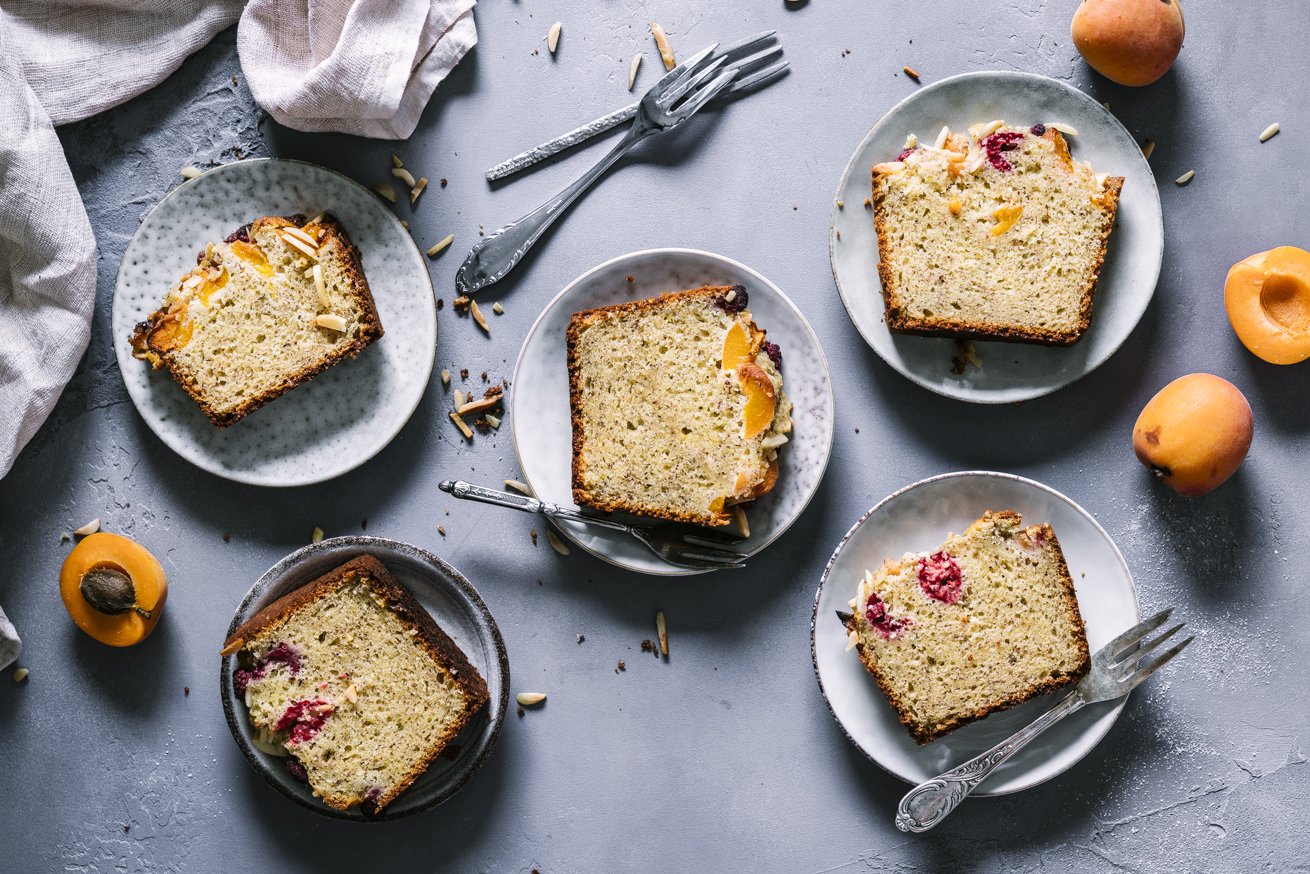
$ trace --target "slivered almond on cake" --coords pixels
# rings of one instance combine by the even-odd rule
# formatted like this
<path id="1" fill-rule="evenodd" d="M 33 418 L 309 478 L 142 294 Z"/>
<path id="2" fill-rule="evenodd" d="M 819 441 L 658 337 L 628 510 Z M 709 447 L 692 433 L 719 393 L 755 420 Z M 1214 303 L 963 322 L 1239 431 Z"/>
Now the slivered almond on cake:
<path id="1" fill-rule="evenodd" d="M 778 453 L 792 427 L 791 404 L 783 390 L 781 351 L 752 320 L 744 286 L 704 287 L 573 314 L 566 334 L 572 418 L 572 480 L 574 501 L 590 507 L 713 526 L 729 524 L 733 506 L 755 500 L 774 488 L 778 475 Z"/>
<path id="2" fill-rule="evenodd" d="M 346 357 L 353 357 L 384 333 L 357 251 L 338 222 L 327 215 L 306 222 L 302 216 L 282 217 L 261 217 L 220 242 L 208 243 L 197 262 L 169 292 L 161 308 L 135 327 L 131 340 L 134 356 L 149 362 L 154 368 L 165 367 L 216 427 L 225 428 Z"/>
<path id="3" fill-rule="evenodd" d="M 937 551 L 890 559 L 861 579 L 850 603 L 852 614 L 841 614 L 854 649 L 918 744 L 930 742 L 958 727 L 1082 679 L 1090 667 L 1090 654 L 1073 584 L 1055 533 L 1046 523 L 1025 528 L 1018 512 L 988 511 L 960 535 L 951 535 Z"/>
<path id="4" fill-rule="evenodd" d="M 236 693 L 244 699 L 255 734 L 253 745 L 265 752 L 288 757 L 288 769 L 331 807 L 343 810 L 359 805 L 368 814 L 377 814 L 416 780 L 488 700 L 487 684 L 455 643 L 379 560 L 365 553 L 270 604 L 234 632 L 225 643 L 223 654 L 236 654 L 238 666 L 231 677 Z"/>
<path id="5" fill-rule="evenodd" d="M 880 276 L 888 330 L 902 333 L 1068 345 L 1080 339 L 1089 328 L 1094 298 L 1124 179 L 1095 174 L 1088 164 L 1072 160 L 1064 135 L 1054 126 L 1013 127 L 997 120 L 957 135 L 944 127 L 932 145 L 922 145 L 912 135 L 896 160 L 874 165 L 872 175 L 874 217 L 878 238 Z"/>

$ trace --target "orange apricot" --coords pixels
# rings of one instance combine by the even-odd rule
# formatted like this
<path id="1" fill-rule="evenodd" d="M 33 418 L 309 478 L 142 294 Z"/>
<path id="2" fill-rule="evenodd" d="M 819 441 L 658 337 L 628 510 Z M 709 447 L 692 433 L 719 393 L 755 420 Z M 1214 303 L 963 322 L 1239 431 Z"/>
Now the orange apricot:
<path id="1" fill-rule="evenodd" d="M 1284 246 L 1253 255 L 1234 265 L 1229 272 L 1225 284 L 1225 305 L 1230 323 L 1241 342 L 1257 357 L 1274 364 L 1293 364 L 1310 357 L 1310 252 L 1296 247 Z"/>
<path id="2" fill-rule="evenodd" d="M 728 371 L 735 371 L 739 365 L 754 361 L 756 352 L 750 330 L 741 322 L 736 320 L 726 333 L 722 354 L 722 369 Z"/>
<path id="3" fill-rule="evenodd" d="M 1185 32 L 1183 13 L 1178 0 L 1083 0 L 1073 16 L 1071 35 L 1075 46 L 1086 62 L 1106 78 L 1123 85 L 1140 86 L 1155 82 L 1170 69 L 1182 48 Z"/>
<path id="4" fill-rule="evenodd" d="M 1175 380 L 1164 387 L 1144 407 L 1133 428 L 1133 446 L 1137 458 L 1168 486 L 1180 494 L 1192 497 L 1206 494 L 1224 482 L 1240 467 L 1250 448 L 1253 434 L 1252 410 L 1241 391 L 1224 379 L 1207 373 L 1194 373 Z"/>
<path id="5" fill-rule="evenodd" d="M 167 593 L 166 575 L 161 565 L 148 550 L 128 538 L 105 532 L 97 532 L 86 537 L 77 544 L 64 562 L 60 576 L 60 595 L 70 616 L 83 631 L 102 643 L 120 647 L 133 645 L 148 636 L 160 618 Z"/>
<path id="6" fill-rule="evenodd" d="M 746 439 L 752 439 L 760 434 L 772 423 L 776 409 L 776 392 L 772 382 L 762 368 L 752 362 L 738 365 L 737 372 L 746 401 L 744 411 L 744 435 Z"/>

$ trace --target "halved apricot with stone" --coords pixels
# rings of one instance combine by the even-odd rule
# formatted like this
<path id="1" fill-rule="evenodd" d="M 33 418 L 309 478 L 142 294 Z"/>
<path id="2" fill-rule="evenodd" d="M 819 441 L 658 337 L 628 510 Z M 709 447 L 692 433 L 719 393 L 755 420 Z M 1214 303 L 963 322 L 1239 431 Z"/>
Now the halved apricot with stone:
<path id="1" fill-rule="evenodd" d="M 1225 285 L 1225 304 L 1230 322 L 1239 339 L 1256 356 L 1273 364 L 1293 364 L 1310 357 L 1310 252 L 1296 247 L 1284 246 L 1253 255 L 1234 265 L 1228 274 Z"/>
<path id="2" fill-rule="evenodd" d="M 734 371 L 742 364 L 748 363 L 754 360 L 753 346 L 751 332 L 742 322 L 738 321 L 732 324 L 725 337 L 722 355 L 722 368 L 726 371 Z"/>
<path id="3" fill-rule="evenodd" d="M 148 550 L 128 538 L 105 532 L 97 532 L 86 537 L 74 547 L 65 561 L 60 574 L 60 593 L 66 609 L 80 628 L 98 641 L 113 646 L 129 646 L 139 642 L 149 635 L 160 618 L 167 593 L 166 575 L 161 565 Z"/>
<path id="4" fill-rule="evenodd" d="M 746 401 L 744 411 L 744 435 L 746 439 L 751 439 L 759 435 L 772 423 L 776 408 L 776 392 L 772 382 L 762 368 L 752 363 L 744 363 L 737 366 L 737 372 Z"/>

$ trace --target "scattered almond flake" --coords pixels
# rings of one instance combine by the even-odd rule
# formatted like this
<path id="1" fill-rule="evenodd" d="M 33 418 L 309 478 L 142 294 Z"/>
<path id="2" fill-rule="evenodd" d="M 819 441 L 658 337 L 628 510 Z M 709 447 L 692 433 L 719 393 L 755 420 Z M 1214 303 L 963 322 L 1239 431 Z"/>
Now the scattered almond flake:
<path id="1" fill-rule="evenodd" d="M 979 132 L 977 139 L 982 139 L 997 131 L 1004 126 L 1004 121 L 1000 119 L 995 119 L 984 126 Z"/>
<path id="2" fill-rule="evenodd" d="M 633 56 L 629 64 L 627 89 L 632 92 L 635 83 L 639 68 L 643 59 L 643 55 L 639 52 Z"/>
<path id="3" fill-rule="evenodd" d="M 1259 141 L 1263 143 L 1267 141 L 1279 133 L 1281 129 L 1279 123 L 1272 123 L 1262 131 L 1259 137 Z"/>
<path id="4" fill-rule="evenodd" d="M 454 239 L 454 234 L 450 234 L 429 248 L 426 253 L 429 258 L 434 258 L 451 245 Z"/>
<path id="5" fill-rule="evenodd" d="M 556 21 L 550 27 L 547 36 L 547 46 L 549 51 L 552 55 L 556 53 L 557 48 L 562 28 L 562 22 Z"/>
<path id="6" fill-rule="evenodd" d="M 668 41 L 667 35 L 661 25 L 657 22 L 652 22 L 651 27 L 651 32 L 663 63 L 665 67 L 666 71 L 671 70 L 676 66 L 676 60 L 672 49 Z"/>
<path id="7" fill-rule="evenodd" d="M 203 173 L 201 169 L 193 165 L 189 165 L 182 168 L 179 172 L 180 175 L 183 179 L 188 180 L 194 179 Z"/>
<path id="8" fill-rule="evenodd" d="M 442 369 L 441 374 L 441 380 L 443 385 L 449 385 L 451 376 L 448 369 Z"/>
<path id="9" fill-rule="evenodd" d="M 453 400 L 456 407 L 457 408 L 461 406 L 465 403 L 465 394 L 459 389 L 455 389 L 453 393 Z"/>
<path id="10" fill-rule="evenodd" d="M 1189 170 L 1175 180 L 1175 183 L 1180 186 L 1188 184 L 1196 175 L 1195 170 Z"/>
<path id="11" fill-rule="evenodd" d="M 476 301 L 470 299 L 469 306 L 469 310 L 477 324 L 489 335 L 489 326 L 480 310 Z"/>
<path id="12" fill-rule="evenodd" d="M 70 541 L 72 539 L 72 535 L 68 532 L 61 532 L 60 537 L 61 543 Z"/>
<path id="13" fill-rule="evenodd" d="M 394 167 L 391 172 L 393 176 L 402 181 L 405 182 L 406 186 L 412 189 L 417 183 L 412 174 L 406 169 L 402 167 Z"/>
<path id="14" fill-rule="evenodd" d="M 1078 136 L 1078 130 L 1070 125 L 1058 122 L 1054 122 L 1052 123 L 1048 123 L 1047 126 L 1054 129 L 1067 136 Z"/>
<path id="15" fill-rule="evenodd" d="M 308 279 L 312 279 L 315 268 L 319 265 L 315 264 L 306 269 L 302 270 L 302 276 Z"/>
<path id="16" fill-rule="evenodd" d="M 464 421 L 457 412 L 449 412 L 450 418 L 459 429 L 466 439 L 473 440 L 474 433 Z"/>
<path id="17" fill-rule="evenodd" d="M 859 640 L 857 632 L 853 630 L 849 632 L 848 641 L 844 651 L 848 652 L 855 647 Z"/>
<path id="18" fill-rule="evenodd" d="M 13 671 L 12 678 L 14 683 L 22 683 L 27 679 L 30 673 L 29 669 L 25 667 L 18 667 Z"/>
<path id="19" fill-rule="evenodd" d="M 411 204 L 415 203 L 428 184 L 428 181 L 426 177 L 420 177 L 417 182 L 411 190 L 409 195 Z"/>
<path id="20" fill-rule="evenodd" d="M 503 482 L 505 486 L 521 493 L 529 497 L 535 497 L 533 490 L 526 484 L 520 481 L 512 479 L 505 479 Z"/>
<path id="21" fill-rule="evenodd" d="M 446 534 L 444 527 L 439 525 L 437 529 L 439 534 L 444 537 Z"/>
<path id="22" fill-rule="evenodd" d="M 504 309 L 500 302 L 493 302 L 492 308 L 493 312 L 497 315 L 504 315 Z"/>
<path id="23" fill-rule="evenodd" d="M 497 429 L 500 427 L 502 420 L 498 417 L 488 413 L 484 418 L 489 426 L 493 429 Z"/>
<path id="24" fill-rule="evenodd" d="M 1149 160 L 1153 152 L 1156 145 L 1155 141 L 1151 139 L 1146 139 L 1142 146 L 1143 157 Z"/>
<path id="25" fill-rule="evenodd" d="M 669 653 L 667 630 L 665 617 L 662 611 L 656 612 L 656 624 L 660 651 L 661 655 L 667 657 Z"/>
<path id="26" fill-rule="evenodd" d="M 319 241 L 313 236 L 304 230 L 300 228 L 292 226 L 288 226 L 281 229 L 283 233 L 287 234 L 302 242 L 316 250 L 319 246 Z"/>
<path id="27" fill-rule="evenodd" d="M 73 536 L 87 536 L 100 530 L 101 520 L 98 517 L 72 531 Z"/>
<path id="28" fill-rule="evenodd" d="M 914 69 L 908 66 L 903 66 L 903 73 L 917 83 L 920 81 L 920 74 Z"/>
<path id="29" fill-rule="evenodd" d="M 836 202 L 836 206 L 840 209 L 844 209 L 844 202 L 843 200 L 839 200 L 837 201 Z"/>
<path id="30" fill-rule="evenodd" d="M 933 148 L 938 150 L 943 149 L 950 135 L 950 131 L 949 126 L 943 126 L 934 142 Z"/>
<path id="31" fill-rule="evenodd" d="M 357 703 L 358 699 L 358 693 L 355 685 L 351 683 L 344 691 L 344 697 L 351 703 Z"/>
<path id="32" fill-rule="evenodd" d="M 724 299 L 726 303 L 730 303 L 734 300 L 736 296 L 736 292 L 734 288 L 730 288 L 726 294 Z"/>
<path id="33" fill-rule="evenodd" d="M 336 314 L 330 313 L 316 315 L 313 322 L 316 326 L 341 333 L 344 333 L 347 329 L 347 324 L 344 318 Z"/>
<path id="34" fill-rule="evenodd" d="M 316 261 L 318 260 L 317 252 L 314 247 L 287 233 L 279 231 L 278 236 L 284 243 Z"/>
<path id="35" fill-rule="evenodd" d="M 548 543 L 560 556 L 567 556 L 570 554 L 570 549 L 559 537 L 553 530 L 548 529 L 546 533 Z"/>
<path id="36" fill-rule="evenodd" d="M 320 264 L 314 264 L 312 268 L 312 275 L 320 303 L 325 309 L 329 307 L 330 303 L 327 292 L 322 273 L 322 269 Z"/>
<path id="37" fill-rule="evenodd" d="M 470 400 L 460 405 L 456 408 L 456 412 L 462 416 L 465 415 L 482 412 L 492 409 L 503 402 L 503 396 L 499 391 L 477 400 Z"/>
<path id="38" fill-rule="evenodd" d="M 523 692 L 516 695 L 516 700 L 518 704 L 525 707 L 538 705 L 546 701 L 547 697 L 545 693 L 533 692 Z"/>
<path id="39" fill-rule="evenodd" d="M 305 225 L 317 225 L 323 222 L 327 215 L 325 212 L 321 212 L 309 220 Z"/>
<path id="40" fill-rule="evenodd" d="M 394 188 L 390 185 L 383 183 L 376 183 L 371 188 L 378 194 L 393 204 L 397 202 L 397 197 Z"/>
<path id="41" fill-rule="evenodd" d="M 400 168 L 404 166 L 402 159 L 396 154 L 392 152 L 391 159 L 393 168 Z"/>
<path id="42" fill-rule="evenodd" d="M 404 228 L 408 230 L 409 228 L 409 222 L 406 220 L 401 220 L 400 223 Z"/>
<path id="43" fill-rule="evenodd" d="M 311 536 L 311 542 L 316 543 L 321 542 L 324 538 L 324 530 L 316 526 L 313 530 Z"/>
<path id="44" fill-rule="evenodd" d="M 733 522 L 738 534 L 744 538 L 749 538 L 751 533 L 748 519 L 744 510 L 739 506 L 733 506 Z"/>
<path id="45" fill-rule="evenodd" d="M 182 287 L 188 290 L 193 289 L 204 283 L 206 277 L 199 275 L 192 275 L 181 282 Z"/>

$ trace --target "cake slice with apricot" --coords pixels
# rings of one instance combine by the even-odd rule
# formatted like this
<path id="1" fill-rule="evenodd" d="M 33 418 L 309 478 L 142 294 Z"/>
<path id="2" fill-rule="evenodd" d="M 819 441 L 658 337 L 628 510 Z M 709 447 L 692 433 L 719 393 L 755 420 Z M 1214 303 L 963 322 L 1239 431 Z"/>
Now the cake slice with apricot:
<path id="1" fill-rule="evenodd" d="M 712 526 L 726 525 L 733 520 L 733 511 L 771 491 L 778 479 L 778 453 L 792 427 L 791 404 L 783 389 L 781 350 L 751 318 L 746 288 L 740 285 L 703 287 L 574 314 L 566 333 L 572 419 L 572 481 L 574 501 L 589 507 Z"/>

